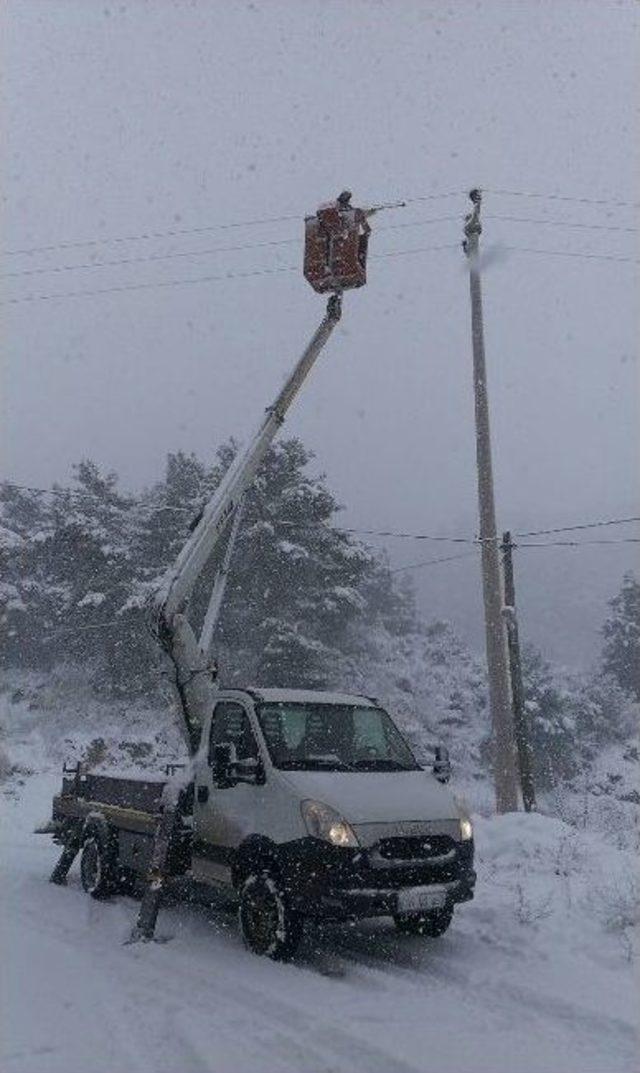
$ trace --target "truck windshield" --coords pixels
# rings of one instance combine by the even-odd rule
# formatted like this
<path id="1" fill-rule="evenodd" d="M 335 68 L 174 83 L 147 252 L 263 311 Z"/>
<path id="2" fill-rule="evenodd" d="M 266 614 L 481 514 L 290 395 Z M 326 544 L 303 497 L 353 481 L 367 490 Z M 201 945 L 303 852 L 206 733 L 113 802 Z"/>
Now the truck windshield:
<path id="1" fill-rule="evenodd" d="M 409 747 L 387 713 L 381 709 L 370 707 L 346 706 L 329 703 L 309 703 L 271 702 L 257 705 L 257 714 L 273 764 L 280 769 L 350 771 L 398 771 L 419 770 L 418 765 Z"/>

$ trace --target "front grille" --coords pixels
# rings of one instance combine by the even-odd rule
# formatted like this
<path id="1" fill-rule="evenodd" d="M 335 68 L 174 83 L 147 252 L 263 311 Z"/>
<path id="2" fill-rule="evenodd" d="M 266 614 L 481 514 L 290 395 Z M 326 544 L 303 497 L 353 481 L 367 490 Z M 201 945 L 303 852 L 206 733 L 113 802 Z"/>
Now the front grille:
<path id="1" fill-rule="evenodd" d="M 381 858 L 391 861 L 425 861 L 447 855 L 456 850 L 456 844 L 450 837 L 441 835 L 428 836 L 394 837 L 382 839 L 374 849 Z"/>

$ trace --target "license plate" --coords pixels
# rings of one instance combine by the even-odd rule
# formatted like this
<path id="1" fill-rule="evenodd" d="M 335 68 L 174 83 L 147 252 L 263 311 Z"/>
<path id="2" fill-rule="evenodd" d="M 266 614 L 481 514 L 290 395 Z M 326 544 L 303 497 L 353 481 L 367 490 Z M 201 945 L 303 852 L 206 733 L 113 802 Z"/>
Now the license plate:
<path id="1" fill-rule="evenodd" d="M 398 893 L 398 911 L 402 913 L 409 912 L 424 911 L 435 910 L 444 907 L 446 899 L 445 892 L 441 890 L 434 890 L 424 888 L 409 888 Z"/>

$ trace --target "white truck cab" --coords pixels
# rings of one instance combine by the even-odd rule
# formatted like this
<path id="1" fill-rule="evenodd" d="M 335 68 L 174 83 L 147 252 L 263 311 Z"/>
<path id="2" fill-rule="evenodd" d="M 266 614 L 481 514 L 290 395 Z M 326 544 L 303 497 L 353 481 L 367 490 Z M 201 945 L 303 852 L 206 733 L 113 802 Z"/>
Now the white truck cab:
<path id="1" fill-rule="evenodd" d="M 50 879 L 62 884 L 78 851 L 83 888 L 98 899 L 147 881 L 139 921 L 151 920 L 146 936 L 152 935 L 163 877 L 184 879 L 194 897 L 203 886 L 239 903 L 239 921 L 245 944 L 255 952 L 276 958 L 288 956 L 297 948 L 305 920 L 349 920 L 392 915 L 399 931 L 438 937 L 449 927 L 455 905 L 474 897 L 473 827 L 447 787 L 448 761 L 442 754 L 428 771 L 421 767 L 388 713 L 376 701 L 363 696 L 315 691 L 256 688 L 218 690 L 201 732 L 200 746 L 188 770 L 174 778 L 130 777 L 92 772 L 79 765 L 64 771 L 61 792 L 54 797 L 51 823 L 43 829 L 65 848 Z"/>
<path id="2" fill-rule="evenodd" d="M 342 919 L 391 914 L 400 930 L 437 936 L 450 924 L 454 905 L 474 896 L 473 835 L 471 824 L 444 783 L 448 775 L 444 764 L 438 776 L 422 768 L 387 712 L 373 700 L 362 696 L 317 691 L 257 689 L 219 690 L 194 763 L 194 799 L 191 871 L 196 880 L 236 891 L 240 898 L 240 923 L 246 943 L 257 952 L 280 955 L 296 946 L 304 917 Z"/>

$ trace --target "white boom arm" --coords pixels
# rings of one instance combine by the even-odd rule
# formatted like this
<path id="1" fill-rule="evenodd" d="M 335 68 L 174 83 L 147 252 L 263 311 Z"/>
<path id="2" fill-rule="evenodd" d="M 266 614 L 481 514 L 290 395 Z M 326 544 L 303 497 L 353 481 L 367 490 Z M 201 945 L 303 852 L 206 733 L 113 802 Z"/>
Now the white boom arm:
<path id="1" fill-rule="evenodd" d="M 325 316 L 263 420 L 245 450 L 235 458 L 219 486 L 206 505 L 196 527 L 180 553 L 174 565 L 168 569 L 154 598 L 154 615 L 159 640 L 171 658 L 176 672 L 176 684 L 182 707 L 184 729 L 191 749 L 197 748 L 200 730 L 213 702 L 215 670 L 209 664 L 207 651 L 212 629 L 211 617 L 209 613 L 200 642 L 187 618 L 188 603 L 197 582 L 210 557 L 223 537 L 246 491 L 249 487 L 291 404 L 341 316 L 341 299 L 338 293 L 329 298 Z"/>
<path id="2" fill-rule="evenodd" d="M 211 653 L 214 634 L 225 593 L 227 579 L 233 555 L 235 544 L 243 516 L 245 499 L 243 498 L 235 510 L 233 521 L 222 561 L 216 574 L 207 609 L 203 622 L 200 637 L 200 645 L 202 652 L 206 655 Z"/>

